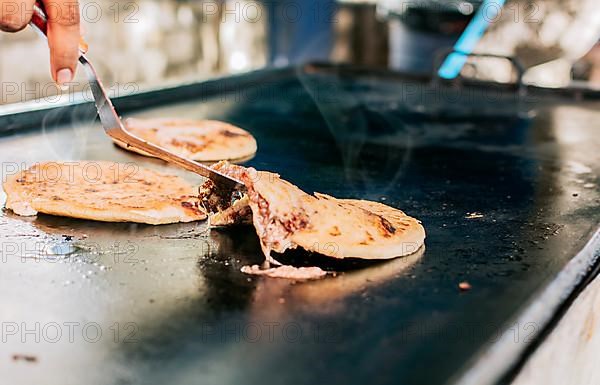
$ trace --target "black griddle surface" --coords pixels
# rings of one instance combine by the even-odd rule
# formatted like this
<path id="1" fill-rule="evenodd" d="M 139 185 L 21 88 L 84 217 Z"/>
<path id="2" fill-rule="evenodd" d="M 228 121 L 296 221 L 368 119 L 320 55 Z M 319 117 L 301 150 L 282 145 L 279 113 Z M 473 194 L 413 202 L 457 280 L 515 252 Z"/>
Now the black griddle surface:
<path id="1" fill-rule="evenodd" d="M 423 92 L 425 85 L 368 73 L 341 76 L 312 70 L 262 75 L 238 87 L 154 108 L 128 112 L 127 116 L 209 118 L 227 120 L 252 132 L 260 145 L 257 155 L 245 164 L 277 173 L 307 191 L 384 202 L 422 220 L 427 232 L 425 253 L 399 260 L 370 264 L 353 261 L 339 263 L 297 251 L 281 258 L 304 266 L 314 261 L 341 274 L 320 281 L 301 283 L 249 277 L 239 272 L 240 266 L 261 261 L 261 253 L 253 228 L 208 231 L 204 223 L 153 226 L 99 223 L 43 215 L 25 220 L 5 211 L 0 218 L 4 261 L 0 274 L 2 320 L 26 325 L 73 322 L 98 325 L 103 334 L 95 343 L 79 329 L 71 343 L 64 334 L 60 342 L 21 340 L 8 336 L 2 348 L 4 359 L 1 365 L 13 383 L 164 384 L 442 384 L 453 380 L 504 333 L 515 333 L 515 344 L 527 344 L 545 325 L 533 321 L 510 326 L 510 322 L 548 285 L 597 230 L 599 217 L 600 119 L 597 103 L 538 98 L 523 105 L 509 93 L 486 99 L 481 90 L 455 91 L 455 98 Z M 71 116 L 88 114 L 89 105 L 63 108 L 48 115 L 42 128 L 0 137 L 0 155 L 5 165 L 54 159 L 68 160 L 87 159 L 128 161 L 198 179 L 157 161 L 127 153 L 113 146 L 96 122 L 54 123 Z M 49 258 L 47 251 L 59 243 L 80 245 L 73 254 Z M 28 365 L 8 359 L 12 353 L 34 354 L 39 361 Z M 461 293 L 457 284 L 468 280 L 473 289 Z"/>

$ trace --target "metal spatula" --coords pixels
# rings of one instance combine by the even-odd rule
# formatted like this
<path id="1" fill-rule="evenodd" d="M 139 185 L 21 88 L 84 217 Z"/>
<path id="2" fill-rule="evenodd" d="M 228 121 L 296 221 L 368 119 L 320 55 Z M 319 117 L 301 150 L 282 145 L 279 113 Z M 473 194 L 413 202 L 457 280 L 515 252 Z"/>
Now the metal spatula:
<path id="1" fill-rule="evenodd" d="M 107 134 L 111 137 L 124 143 L 128 146 L 146 152 L 167 162 L 175 164 L 197 174 L 208 178 L 221 188 L 229 190 L 241 190 L 244 186 L 240 181 L 212 169 L 202 164 L 179 156 L 165 149 L 143 140 L 128 132 L 124 127 L 110 100 L 94 67 L 85 55 L 87 51 L 87 44 L 81 39 L 79 61 L 85 70 L 95 102 L 102 126 Z M 43 4 L 37 0 L 34 6 L 32 19 L 30 25 L 45 37 L 47 33 L 47 17 Z"/>

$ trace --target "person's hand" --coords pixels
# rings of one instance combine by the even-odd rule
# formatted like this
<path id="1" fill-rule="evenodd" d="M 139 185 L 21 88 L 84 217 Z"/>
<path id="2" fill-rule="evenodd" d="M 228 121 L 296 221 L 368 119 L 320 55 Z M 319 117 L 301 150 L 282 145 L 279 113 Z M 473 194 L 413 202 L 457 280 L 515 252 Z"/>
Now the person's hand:
<path id="1" fill-rule="evenodd" d="M 77 0 L 43 0 L 48 19 L 48 40 L 50 51 L 51 72 L 54 80 L 60 85 L 70 82 L 74 75 L 79 55 L 78 49 L 80 37 L 80 25 L 79 8 Z M 32 16 L 35 0 L 0 0 L 0 30 L 8 32 L 18 32 L 26 27 Z"/>

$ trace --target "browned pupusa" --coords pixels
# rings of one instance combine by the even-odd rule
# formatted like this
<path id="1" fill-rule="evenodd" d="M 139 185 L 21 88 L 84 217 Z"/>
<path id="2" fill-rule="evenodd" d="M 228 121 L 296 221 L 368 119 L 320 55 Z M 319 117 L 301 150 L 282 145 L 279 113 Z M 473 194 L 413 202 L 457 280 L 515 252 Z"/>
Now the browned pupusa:
<path id="1" fill-rule="evenodd" d="M 140 138 L 164 148 L 183 157 L 200 161 L 209 161 L 230 160 L 248 158 L 257 151 L 257 143 L 253 136 L 245 130 L 227 123 L 213 120 L 193 120 L 168 118 L 140 119 L 128 118 L 124 123 L 128 131 Z M 114 142 L 121 147 L 148 156 L 146 152 L 125 146 L 121 141 Z"/>
<path id="2" fill-rule="evenodd" d="M 273 173 L 265 172 L 221 162 L 214 166 L 218 170 L 237 177 L 246 185 L 248 192 L 248 203 L 252 212 L 252 221 L 259 237 L 264 254 L 269 260 L 271 251 L 281 253 L 288 249 L 300 246 L 304 249 L 337 258 L 389 259 L 414 253 L 424 244 L 425 232 L 420 222 L 399 210 L 380 203 L 361 200 L 340 199 L 317 193 L 310 195 Z M 240 206 L 235 210 L 241 212 Z"/>
<path id="3" fill-rule="evenodd" d="M 19 215 L 29 216 L 41 213 L 110 222 L 134 222 L 152 224 L 160 224 L 201 220 L 206 218 L 206 214 L 199 206 L 199 200 L 193 186 L 176 176 L 168 175 L 140 167 L 134 164 L 125 164 L 103 161 L 78 161 L 76 162 L 49 162 L 39 163 L 15 175 L 9 176 L 2 186 L 7 195 L 6 207 Z"/>

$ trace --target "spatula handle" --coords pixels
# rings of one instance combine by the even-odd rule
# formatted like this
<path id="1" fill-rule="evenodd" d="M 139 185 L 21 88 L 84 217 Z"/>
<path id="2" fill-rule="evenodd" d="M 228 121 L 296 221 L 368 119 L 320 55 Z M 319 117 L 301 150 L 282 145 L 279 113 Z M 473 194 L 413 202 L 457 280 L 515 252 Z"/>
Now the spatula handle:
<path id="1" fill-rule="evenodd" d="M 47 37 L 48 27 L 48 19 L 46 11 L 43 3 L 39 0 L 37 0 L 33 7 L 33 12 L 31 20 L 29 24 L 43 35 Z M 79 45 L 79 49 L 81 54 L 85 54 L 88 50 L 88 45 L 82 37 L 80 37 Z"/>

